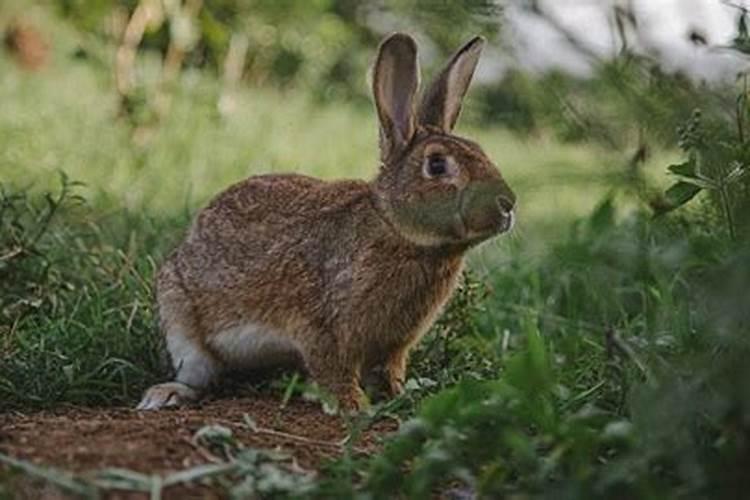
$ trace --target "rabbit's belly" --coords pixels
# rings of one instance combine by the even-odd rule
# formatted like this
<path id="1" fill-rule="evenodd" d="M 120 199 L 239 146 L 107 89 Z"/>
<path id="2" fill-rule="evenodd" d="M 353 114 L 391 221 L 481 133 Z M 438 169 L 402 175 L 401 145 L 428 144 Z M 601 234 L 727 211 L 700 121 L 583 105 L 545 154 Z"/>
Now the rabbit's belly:
<path id="1" fill-rule="evenodd" d="M 300 355 L 299 350 L 295 344 L 288 336 L 264 325 L 256 323 L 246 323 L 222 331 L 213 336 L 209 341 L 210 345 L 226 366 L 233 368 L 259 368 L 292 363 L 299 359 Z"/>

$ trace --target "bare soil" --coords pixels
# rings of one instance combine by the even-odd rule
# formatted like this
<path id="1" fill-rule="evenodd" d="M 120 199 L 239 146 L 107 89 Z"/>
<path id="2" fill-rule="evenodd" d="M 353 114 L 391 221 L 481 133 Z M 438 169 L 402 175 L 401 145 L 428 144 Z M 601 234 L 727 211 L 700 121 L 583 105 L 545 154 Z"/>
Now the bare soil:
<path id="1" fill-rule="evenodd" d="M 340 444 L 348 435 L 347 425 L 341 417 L 324 414 L 319 404 L 294 398 L 282 409 L 277 395 L 259 394 L 255 397 L 209 401 L 195 407 L 148 412 L 137 411 L 127 408 L 92 408 L 64 407 L 42 412 L 0 414 L 0 452 L 39 465 L 80 473 L 115 467 L 150 474 L 165 474 L 221 460 L 195 440 L 195 432 L 207 425 L 217 424 L 231 429 L 234 438 L 245 447 L 282 451 L 291 455 L 294 466 L 307 471 L 318 471 L 324 462 L 341 454 L 344 450 Z M 380 446 L 380 437 L 395 430 L 398 424 L 392 420 L 381 420 L 361 435 L 356 444 L 357 452 L 365 454 L 373 452 Z M 254 431 L 246 422 L 246 414 L 258 425 Z M 48 496 L 39 490 L 31 497 Z M 167 495 L 176 498 L 185 496 L 183 491 L 179 496 Z"/>

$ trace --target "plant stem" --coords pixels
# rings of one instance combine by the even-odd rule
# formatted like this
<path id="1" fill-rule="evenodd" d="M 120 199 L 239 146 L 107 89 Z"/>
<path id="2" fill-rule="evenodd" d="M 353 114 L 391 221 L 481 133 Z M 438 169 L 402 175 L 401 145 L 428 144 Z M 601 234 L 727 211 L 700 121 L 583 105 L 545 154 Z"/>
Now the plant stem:
<path id="1" fill-rule="evenodd" d="M 736 241 L 736 233 L 735 226 L 730 203 L 729 195 L 726 188 L 726 186 L 723 182 L 720 186 L 719 191 L 725 213 L 730 238 L 733 242 Z"/>
<path id="2" fill-rule="evenodd" d="M 737 100 L 736 117 L 738 139 L 741 144 L 744 144 L 745 140 L 744 127 L 745 110 L 746 106 L 748 90 L 747 74 L 746 73 L 742 75 L 743 81 L 743 90 Z"/>

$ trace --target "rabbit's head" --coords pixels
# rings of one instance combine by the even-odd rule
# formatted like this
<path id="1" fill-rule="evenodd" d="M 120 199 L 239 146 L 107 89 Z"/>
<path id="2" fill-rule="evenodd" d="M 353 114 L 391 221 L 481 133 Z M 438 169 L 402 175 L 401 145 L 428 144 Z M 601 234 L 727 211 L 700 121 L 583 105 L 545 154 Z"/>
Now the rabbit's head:
<path id="1" fill-rule="evenodd" d="M 458 50 L 424 93 L 420 102 L 416 104 L 419 79 L 416 42 L 409 36 L 397 33 L 387 38 L 380 46 L 373 73 L 373 90 L 380 126 L 381 170 L 373 185 L 379 203 L 397 230 L 411 242 L 424 246 L 448 246 L 464 248 L 511 229 L 514 217 L 515 196 L 491 161 L 476 143 L 452 134 L 461 106 L 484 44 L 484 38 L 476 37 Z"/>

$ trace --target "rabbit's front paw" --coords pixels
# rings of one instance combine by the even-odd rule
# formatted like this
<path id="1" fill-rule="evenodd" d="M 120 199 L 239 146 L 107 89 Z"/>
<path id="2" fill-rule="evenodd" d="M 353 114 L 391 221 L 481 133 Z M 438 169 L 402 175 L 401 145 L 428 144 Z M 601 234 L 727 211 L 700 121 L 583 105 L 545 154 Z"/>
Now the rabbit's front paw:
<path id="1" fill-rule="evenodd" d="M 388 395 L 393 398 L 402 395 L 404 392 L 404 382 L 403 377 L 399 377 L 391 376 L 388 381 Z"/>
<path id="2" fill-rule="evenodd" d="M 199 396 L 198 392 L 184 384 L 177 382 L 172 382 L 155 385 L 148 389 L 136 409 L 141 410 L 156 410 L 164 408 L 180 406 L 197 400 Z"/>
<path id="3" fill-rule="evenodd" d="M 358 386 L 338 391 L 334 394 L 338 402 L 339 408 L 342 413 L 355 414 L 365 410 L 369 407 L 369 400 L 363 390 Z"/>
<path id="4" fill-rule="evenodd" d="M 389 396 L 392 397 L 396 397 L 402 395 L 404 391 L 404 385 L 406 377 L 406 371 L 408 352 L 405 348 L 393 354 L 387 362 L 385 368 L 384 373 L 387 384 L 386 388 Z"/>

